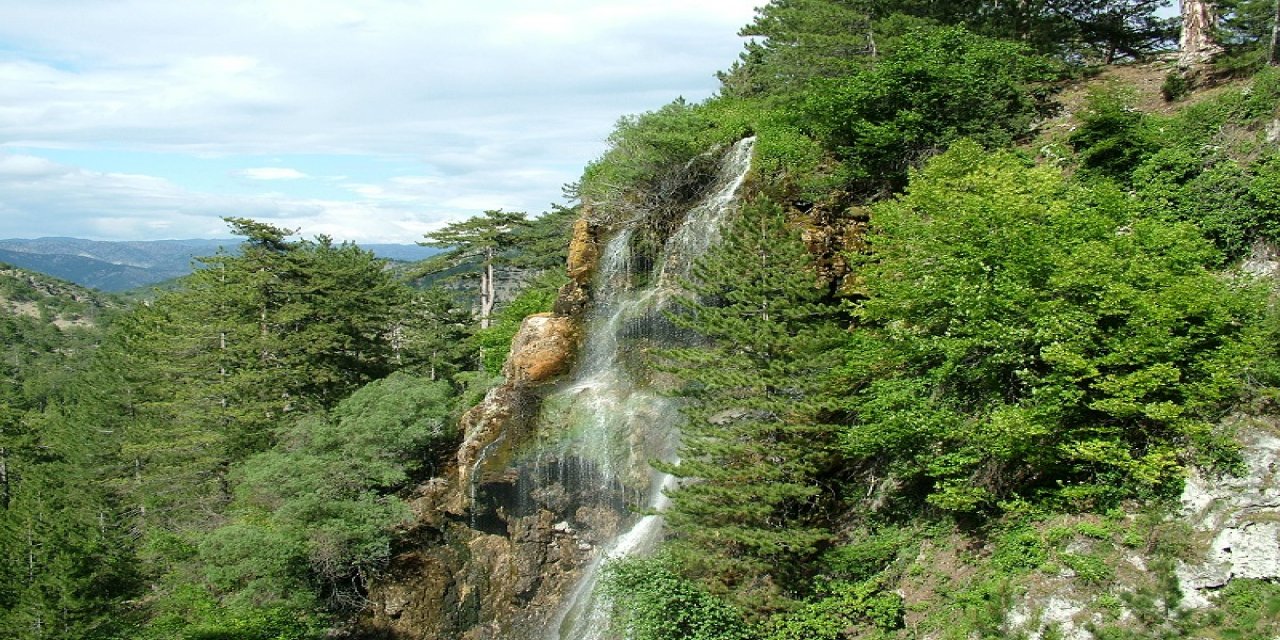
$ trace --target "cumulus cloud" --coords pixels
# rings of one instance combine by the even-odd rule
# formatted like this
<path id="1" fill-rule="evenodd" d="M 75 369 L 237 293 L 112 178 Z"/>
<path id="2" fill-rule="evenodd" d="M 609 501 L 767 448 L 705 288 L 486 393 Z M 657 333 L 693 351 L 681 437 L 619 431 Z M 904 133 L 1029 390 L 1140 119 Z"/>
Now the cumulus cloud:
<path id="1" fill-rule="evenodd" d="M 561 184 L 575 180 L 582 165 L 603 151 L 603 141 L 618 116 L 656 108 L 678 96 L 699 100 L 715 90 L 714 71 L 729 66 L 741 47 L 736 30 L 750 20 L 756 0 L 647 0 L 570 0 L 407 3 L 403 0 L 230 0 L 215 3 L 127 0 L 105 3 L 94 0 L 9 0 L 0 9 L 0 145 L 15 152 L 0 156 L 0 235 L 19 235 L 13 220 L 87 219 L 91 208 L 63 209 L 75 196 L 44 189 L 51 171 L 130 212 L 83 225 L 149 237 L 186 233 L 182 212 L 220 203 L 259 208 L 346 239 L 379 227 L 416 234 L 446 221 L 498 206 L 537 211 L 559 198 Z M 225 196 L 206 188 L 186 188 L 162 166 L 142 171 L 80 170 L 41 158 L 41 149 L 120 149 L 186 156 L 282 156 L 290 168 L 247 164 L 232 177 L 278 185 L 287 193 Z M 298 190 L 329 174 L 288 160 L 297 153 L 362 159 L 373 174 L 337 182 L 339 191 L 310 196 Z"/>

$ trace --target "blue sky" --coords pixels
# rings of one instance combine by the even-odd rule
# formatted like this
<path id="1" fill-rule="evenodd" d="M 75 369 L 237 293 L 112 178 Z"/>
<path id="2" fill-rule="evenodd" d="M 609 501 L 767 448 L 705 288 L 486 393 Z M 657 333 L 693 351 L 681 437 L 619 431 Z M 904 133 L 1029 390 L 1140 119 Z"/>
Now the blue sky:
<path id="1" fill-rule="evenodd" d="M 757 0 L 468 0 L 115 0 L 6 0 L 0 4 L 0 237 L 70 236 L 112 240 L 225 236 L 222 215 L 246 216 L 344 240 L 409 243 L 444 224 L 494 207 L 539 212 L 560 201 L 561 185 L 576 180 L 584 164 L 604 151 L 604 140 L 618 117 L 659 107 L 677 96 L 699 101 L 715 91 L 714 71 L 728 67 L 742 46 L 736 30 L 751 20 Z"/>

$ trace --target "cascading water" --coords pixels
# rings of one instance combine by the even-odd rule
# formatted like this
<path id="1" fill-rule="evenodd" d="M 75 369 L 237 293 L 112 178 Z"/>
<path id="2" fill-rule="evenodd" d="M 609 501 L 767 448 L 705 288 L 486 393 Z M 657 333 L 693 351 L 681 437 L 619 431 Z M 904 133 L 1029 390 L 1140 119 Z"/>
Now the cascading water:
<path id="1" fill-rule="evenodd" d="M 654 512 L 666 507 L 666 490 L 675 485 L 672 477 L 652 471 L 647 461 L 654 459 L 673 460 L 680 416 L 676 402 L 653 389 L 647 377 L 629 372 L 630 346 L 642 340 L 661 345 L 669 336 L 663 335 L 662 314 L 669 298 L 679 290 L 679 281 L 689 275 L 694 261 L 718 239 L 720 226 L 736 203 L 738 190 L 749 170 L 754 138 L 742 139 L 726 155 L 708 195 L 689 211 L 675 232 L 667 239 L 647 286 L 633 286 L 631 245 L 640 221 L 633 221 L 614 232 L 601 257 L 595 282 L 595 307 L 588 321 L 588 336 L 574 376 L 563 388 L 546 400 L 543 423 L 570 425 L 570 434 L 538 447 L 546 462 L 533 465 L 542 470 L 535 484 L 561 486 L 595 481 L 601 494 L 620 492 L 631 504 L 642 504 Z M 608 606 L 594 592 L 601 566 L 610 560 L 645 552 L 655 544 L 661 533 L 661 517 L 651 514 L 642 517 L 601 547 L 545 634 L 546 640 L 600 640 L 608 631 Z"/>

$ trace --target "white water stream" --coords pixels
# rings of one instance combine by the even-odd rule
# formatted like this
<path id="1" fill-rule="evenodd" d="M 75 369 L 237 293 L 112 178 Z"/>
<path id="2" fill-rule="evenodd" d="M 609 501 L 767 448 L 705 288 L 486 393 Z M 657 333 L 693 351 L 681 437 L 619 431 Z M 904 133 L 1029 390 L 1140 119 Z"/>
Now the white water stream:
<path id="1" fill-rule="evenodd" d="M 667 506 L 666 491 L 674 487 L 675 478 L 652 470 L 647 463 L 653 458 L 673 460 L 681 413 L 675 401 L 650 388 L 646 380 L 638 380 L 626 370 L 629 342 L 641 337 L 662 343 L 661 314 L 669 298 L 679 290 L 679 280 L 688 277 L 696 259 L 718 240 L 722 224 L 737 202 L 737 194 L 750 168 L 754 137 L 736 143 L 721 161 L 717 177 L 704 198 L 688 211 L 679 227 L 666 242 L 648 286 L 633 287 L 631 245 L 638 220 L 617 231 L 604 247 L 596 277 L 594 310 L 588 322 L 588 336 L 576 375 L 565 387 L 548 401 L 576 431 L 567 447 L 578 461 L 588 460 L 605 485 L 648 486 L 644 507 L 654 513 Z M 662 518 L 652 513 L 642 517 L 605 546 L 592 561 L 544 636 L 545 640 L 603 640 L 607 638 L 610 606 L 595 591 L 601 567 L 611 560 L 648 552 L 661 537 Z"/>

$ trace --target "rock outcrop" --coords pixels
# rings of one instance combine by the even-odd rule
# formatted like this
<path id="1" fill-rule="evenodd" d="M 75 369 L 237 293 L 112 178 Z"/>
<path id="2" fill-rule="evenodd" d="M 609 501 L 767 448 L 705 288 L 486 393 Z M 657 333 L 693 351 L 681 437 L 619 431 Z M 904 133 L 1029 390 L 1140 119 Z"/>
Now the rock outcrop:
<path id="1" fill-rule="evenodd" d="M 1209 477 L 1194 472 L 1189 478 L 1181 498 L 1183 515 L 1209 543 L 1201 562 L 1181 563 L 1177 573 L 1184 597 L 1183 605 L 1194 608 L 1208 606 L 1211 601 L 1205 596 L 1236 578 L 1280 579 L 1280 465 L 1280 436 L 1257 425 L 1251 425 L 1242 435 L 1245 472 L 1237 476 Z"/>
<path id="2" fill-rule="evenodd" d="M 598 254 L 593 227 L 583 219 L 576 225 L 569 260 L 570 283 L 562 291 L 555 311 L 526 317 L 513 340 L 503 371 L 504 381 L 461 418 L 463 437 L 451 471 L 420 486 L 410 503 L 416 520 L 403 536 L 405 550 L 393 559 L 390 573 L 373 582 L 369 596 L 370 604 L 355 633 L 361 637 L 486 640 L 512 637 L 514 629 L 544 627 L 602 537 L 617 531 L 611 512 L 576 509 L 572 499 L 551 492 L 522 501 L 514 494 L 523 468 L 514 461 L 523 444 L 532 437 L 544 395 L 571 367 L 579 348 L 581 315 L 590 301 L 590 280 Z M 565 520 L 570 518 L 593 525 L 579 532 Z"/>
<path id="3" fill-rule="evenodd" d="M 510 355 L 504 366 L 503 374 L 510 384 L 525 386 L 545 382 L 567 372 L 576 351 L 579 336 L 578 324 L 572 317 L 556 316 L 550 313 L 531 315 L 525 319 L 512 343 Z"/>

